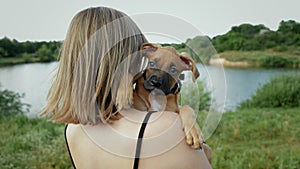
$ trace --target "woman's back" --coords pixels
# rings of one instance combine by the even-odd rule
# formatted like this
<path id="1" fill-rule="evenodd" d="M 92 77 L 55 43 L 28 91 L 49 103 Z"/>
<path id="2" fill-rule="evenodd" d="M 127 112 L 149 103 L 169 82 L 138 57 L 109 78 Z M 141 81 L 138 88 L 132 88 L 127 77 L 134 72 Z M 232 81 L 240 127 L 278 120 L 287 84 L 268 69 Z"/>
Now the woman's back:
<path id="1" fill-rule="evenodd" d="M 76 168 L 103 168 L 107 169 L 112 168 L 133 168 L 135 154 L 136 152 L 137 139 L 141 124 L 145 117 L 146 113 L 131 109 L 126 111 L 120 112 L 124 117 L 116 121 L 112 124 L 101 124 L 94 126 L 84 125 L 74 125 L 70 124 L 67 128 L 66 132 L 66 136 L 72 157 L 75 164 Z M 139 164 L 139 168 L 145 169 L 160 168 L 166 169 L 205 168 L 211 168 L 203 150 L 193 150 L 187 145 L 184 139 L 184 134 L 181 128 L 181 123 L 178 115 L 171 112 L 157 112 L 152 114 L 147 124 L 142 142 L 140 158 Z"/>

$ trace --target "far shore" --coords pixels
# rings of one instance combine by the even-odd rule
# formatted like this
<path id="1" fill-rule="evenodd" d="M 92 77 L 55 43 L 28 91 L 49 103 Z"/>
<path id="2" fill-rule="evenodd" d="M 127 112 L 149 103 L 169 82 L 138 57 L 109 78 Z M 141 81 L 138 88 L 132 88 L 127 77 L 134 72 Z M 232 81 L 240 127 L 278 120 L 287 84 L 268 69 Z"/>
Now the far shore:
<path id="1" fill-rule="evenodd" d="M 249 63 L 249 62 L 245 60 L 241 61 L 230 61 L 224 58 L 211 58 L 208 63 L 210 65 L 220 67 L 237 68 L 286 68 L 299 69 L 300 67 L 300 65 L 299 64 L 295 64 L 291 66 L 273 67 L 266 67 L 262 66 L 258 63 Z"/>
<path id="2" fill-rule="evenodd" d="M 38 58 L 34 58 L 26 59 L 17 57 L 14 57 L 10 58 L 0 58 L 0 67 L 9 66 L 17 65 L 19 64 L 34 63 L 46 63 L 48 62 L 43 62 Z M 55 61 L 54 59 L 53 61 Z M 50 60 L 49 62 L 51 62 Z"/>
<path id="3" fill-rule="evenodd" d="M 246 52 L 238 51 L 227 51 L 229 52 L 224 52 L 211 58 L 210 59 L 207 64 L 214 66 L 230 67 L 235 68 L 292 68 L 299 69 L 300 67 L 300 60 L 298 55 L 292 55 L 292 56 L 285 53 L 276 53 L 256 51 L 250 51 Z M 54 61 L 58 61 L 57 60 L 53 60 L 45 62 L 46 61 L 42 62 L 39 58 L 32 58 L 28 59 L 16 57 L 11 57 L 13 58 L 0 58 L 0 67 L 18 65 L 18 64 L 35 63 L 45 63 Z M 266 63 L 272 62 L 273 65 L 269 65 L 265 66 L 260 64 L 260 59 L 265 56 L 270 57 L 268 56 L 273 56 L 271 55 L 278 56 L 284 59 L 285 64 L 279 63 L 282 65 L 278 65 L 278 60 L 273 61 L 271 60 Z"/>
<path id="4" fill-rule="evenodd" d="M 225 58 L 211 58 L 208 63 L 210 64 L 208 65 L 217 66 L 232 67 L 247 68 L 252 67 L 254 66 L 252 66 L 246 61 L 234 61 L 236 62 L 226 60 Z"/>
<path id="5" fill-rule="evenodd" d="M 215 66 L 233 67 L 240 68 L 292 68 L 299 69 L 300 67 L 300 58 L 298 53 L 292 51 L 280 52 L 272 50 L 266 50 L 264 51 L 229 51 L 223 52 L 211 57 L 208 63 L 209 64 Z"/>

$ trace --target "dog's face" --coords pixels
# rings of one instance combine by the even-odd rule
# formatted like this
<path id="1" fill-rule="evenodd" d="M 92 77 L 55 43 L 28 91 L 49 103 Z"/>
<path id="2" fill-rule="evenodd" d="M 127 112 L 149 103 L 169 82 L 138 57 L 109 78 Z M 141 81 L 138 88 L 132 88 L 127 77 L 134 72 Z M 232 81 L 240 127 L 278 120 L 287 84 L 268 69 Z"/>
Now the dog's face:
<path id="1" fill-rule="evenodd" d="M 142 47 L 142 54 L 148 58 L 148 65 L 145 72 L 144 77 L 144 87 L 149 91 L 159 91 L 153 94 L 161 94 L 168 95 L 176 85 L 180 75 L 183 71 L 188 70 L 192 71 L 194 80 L 198 78 L 199 74 L 194 61 L 188 54 L 184 53 L 178 53 L 174 48 L 169 46 L 167 47 L 163 47 L 149 43 L 145 43 Z M 158 88 L 160 90 L 154 90 Z"/>

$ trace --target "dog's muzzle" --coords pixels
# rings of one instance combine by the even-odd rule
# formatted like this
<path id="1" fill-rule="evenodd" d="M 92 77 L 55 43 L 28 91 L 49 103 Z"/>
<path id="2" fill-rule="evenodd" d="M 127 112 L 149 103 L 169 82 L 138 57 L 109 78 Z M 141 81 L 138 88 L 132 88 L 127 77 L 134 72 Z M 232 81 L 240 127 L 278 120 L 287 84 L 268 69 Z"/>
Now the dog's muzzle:
<path id="1" fill-rule="evenodd" d="M 181 87 L 181 83 L 179 79 L 175 84 L 176 85 L 171 86 L 171 82 L 176 80 L 173 77 L 167 73 L 160 70 L 157 70 L 156 72 L 152 74 L 151 74 L 147 79 L 145 71 L 143 74 L 144 80 L 144 88 L 150 92 L 154 94 L 160 95 L 161 94 L 167 95 L 170 94 L 176 94 L 180 91 Z"/>

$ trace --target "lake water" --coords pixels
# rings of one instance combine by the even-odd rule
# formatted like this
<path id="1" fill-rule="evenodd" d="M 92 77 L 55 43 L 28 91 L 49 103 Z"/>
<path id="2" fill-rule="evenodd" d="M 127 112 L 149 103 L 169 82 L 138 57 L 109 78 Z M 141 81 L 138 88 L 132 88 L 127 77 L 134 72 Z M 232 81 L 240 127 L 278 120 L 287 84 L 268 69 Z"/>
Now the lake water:
<path id="1" fill-rule="evenodd" d="M 205 80 L 207 84 L 207 88 L 212 91 L 212 96 L 216 103 L 215 105 L 223 108 L 226 110 L 234 110 L 239 103 L 245 100 L 255 93 L 256 89 L 261 85 L 265 83 L 273 76 L 285 73 L 300 73 L 300 70 L 284 69 L 249 69 L 225 68 L 203 65 L 198 65 L 200 73 L 200 79 Z M 58 65 L 56 61 L 51 63 L 41 63 L 25 64 L 6 67 L 0 67 L 0 80 L 1 88 L 15 91 L 21 93 L 25 93 L 24 102 L 32 105 L 29 116 L 36 116 L 46 103 L 46 98 L 48 90 L 55 74 L 55 71 Z"/>

